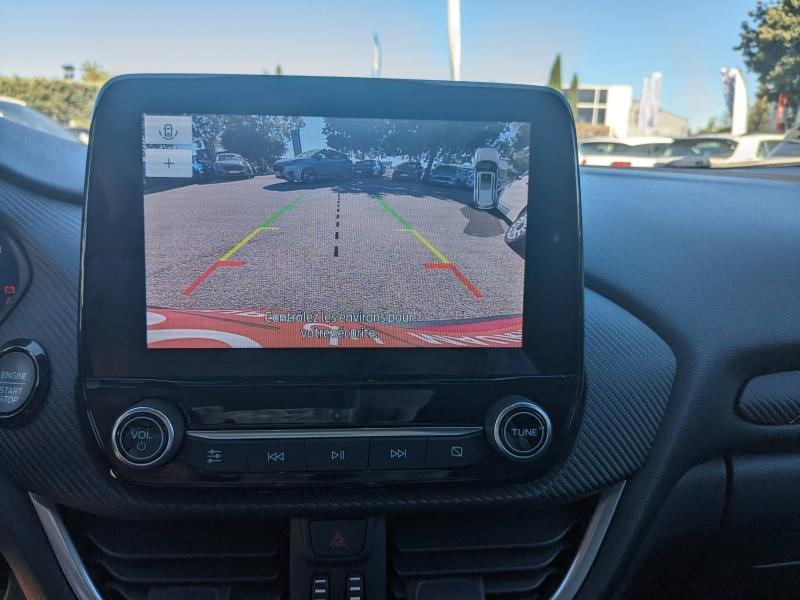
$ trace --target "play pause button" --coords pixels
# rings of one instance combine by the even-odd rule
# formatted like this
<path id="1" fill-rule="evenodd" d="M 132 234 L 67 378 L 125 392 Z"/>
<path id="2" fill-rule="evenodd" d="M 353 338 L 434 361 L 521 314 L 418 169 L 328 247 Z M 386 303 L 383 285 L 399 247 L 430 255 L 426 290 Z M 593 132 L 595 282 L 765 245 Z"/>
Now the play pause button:
<path id="1" fill-rule="evenodd" d="M 425 464 L 427 447 L 427 438 L 373 438 L 370 453 L 370 468 L 377 470 L 408 469 L 424 468 Z"/>

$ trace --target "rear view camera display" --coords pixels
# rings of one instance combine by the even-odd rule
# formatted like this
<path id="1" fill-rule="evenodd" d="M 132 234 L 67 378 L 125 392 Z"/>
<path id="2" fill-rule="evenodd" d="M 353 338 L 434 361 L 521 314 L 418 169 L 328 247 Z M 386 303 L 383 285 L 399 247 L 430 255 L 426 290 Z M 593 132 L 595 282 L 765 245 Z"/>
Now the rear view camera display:
<path id="1" fill-rule="evenodd" d="M 147 348 L 182 348 L 521 348 L 530 127 L 528 123 L 238 115 L 146 115 L 143 120 L 144 197 Z"/>

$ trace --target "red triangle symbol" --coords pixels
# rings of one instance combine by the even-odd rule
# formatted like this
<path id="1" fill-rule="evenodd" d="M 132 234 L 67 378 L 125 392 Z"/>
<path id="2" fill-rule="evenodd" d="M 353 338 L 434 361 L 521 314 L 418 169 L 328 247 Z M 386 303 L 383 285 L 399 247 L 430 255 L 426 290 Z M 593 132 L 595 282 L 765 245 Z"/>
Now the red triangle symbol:
<path id="1" fill-rule="evenodd" d="M 343 548 L 347 546 L 347 543 L 342 533 L 337 530 L 331 539 L 330 543 L 330 547 Z"/>

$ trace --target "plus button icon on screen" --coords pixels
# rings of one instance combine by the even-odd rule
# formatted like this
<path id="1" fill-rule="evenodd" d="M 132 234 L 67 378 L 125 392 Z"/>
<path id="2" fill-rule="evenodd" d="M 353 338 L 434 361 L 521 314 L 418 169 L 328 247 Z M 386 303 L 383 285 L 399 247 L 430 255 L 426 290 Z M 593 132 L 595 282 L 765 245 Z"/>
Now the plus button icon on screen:
<path id="1" fill-rule="evenodd" d="M 171 162 L 171 158 L 169 158 L 162 164 L 164 164 L 169 168 L 167 169 L 171 168 L 172 165 L 175 164 L 172 160 Z"/>

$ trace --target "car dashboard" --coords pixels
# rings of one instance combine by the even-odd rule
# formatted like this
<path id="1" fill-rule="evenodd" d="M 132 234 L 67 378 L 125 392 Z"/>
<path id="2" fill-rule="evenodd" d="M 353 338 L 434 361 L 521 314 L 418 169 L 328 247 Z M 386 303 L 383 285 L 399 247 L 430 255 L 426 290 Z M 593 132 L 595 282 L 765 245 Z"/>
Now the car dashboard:
<path id="1" fill-rule="evenodd" d="M 220 598 L 404 598 L 541 598 L 780 597 L 800 579 L 796 509 L 800 399 L 800 180 L 797 169 L 684 172 L 583 168 L 581 174 L 584 279 L 582 405 L 569 446 L 547 470 L 523 481 L 478 481 L 292 486 L 142 486 L 112 469 L 98 444 L 79 379 L 79 313 L 85 148 L 0 121 L 0 224 L 4 257 L 13 257 L 14 268 L 4 268 L 7 309 L 2 314 L 0 343 L 30 339 L 46 351 L 46 385 L 31 410 L 0 424 L 0 550 L 16 590 L 31 598 L 177 598 L 205 592 Z M 289 595 L 301 587 L 316 595 Z"/>

